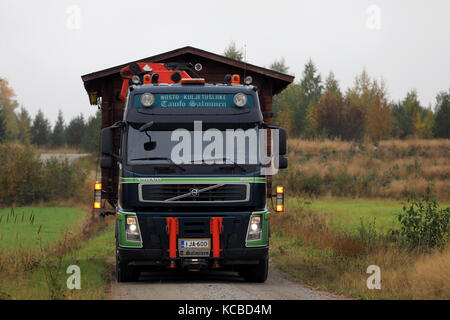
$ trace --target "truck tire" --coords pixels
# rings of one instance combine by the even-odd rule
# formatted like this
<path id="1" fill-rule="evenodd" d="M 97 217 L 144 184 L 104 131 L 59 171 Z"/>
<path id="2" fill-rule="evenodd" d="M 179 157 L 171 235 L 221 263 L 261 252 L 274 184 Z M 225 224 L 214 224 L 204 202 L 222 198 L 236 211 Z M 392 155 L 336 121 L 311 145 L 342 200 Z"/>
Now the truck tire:
<path id="1" fill-rule="evenodd" d="M 117 282 L 124 282 L 137 281 L 139 278 L 140 273 L 138 269 L 137 268 L 128 266 L 126 263 L 120 261 L 120 260 L 116 254 L 116 276 Z"/>
<path id="2" fill-rule="evenodd" d="M 239 270 L 239 275 L 244 278 L 245 281 L 249 282 L 264 283 L 266 280 L 268 275 L 268 271 L 269 261 L 267 257 L 266 259 L 260 260 L 259 264 L 255 265 L 246 266 L 242 266 L 241 270 Z"/>

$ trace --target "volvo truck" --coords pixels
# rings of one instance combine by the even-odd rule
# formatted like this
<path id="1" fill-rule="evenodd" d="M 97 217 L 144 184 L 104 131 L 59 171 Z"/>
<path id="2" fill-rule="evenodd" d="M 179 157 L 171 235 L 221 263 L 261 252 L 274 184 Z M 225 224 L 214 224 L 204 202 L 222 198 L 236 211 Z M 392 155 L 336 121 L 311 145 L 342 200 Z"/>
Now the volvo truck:
<path id="1" fill-rule="evenodd" d="M 207 83 L 187 66 L 156 63 L 134 63 L 121 69 L 123 83 L 119 97 L 124 103 L 123 119 L 111 126 L 102 129 L 100 167 L 119 171 L 117 199 L 107 199 L 110 209 L 105 204 L 101 182 L 95 185 L 94 206 L 101 216 L 115 214 L 116 274 L 118 282 L 136 281 L 142 271 L 165 270 L 202 270 L 207 269 L 237 271 L 246 281 L 264 282 L 268 275 L 270 224 L 271 213 L 284 211 L 283 186 L 276 187 L 276 196 L 266 190 L 266 180 L 270 174 L 287 167 L 285 130 L 265 123 L 258 100 L 258 88 L 252 85 L 250 76 L 241 81 L 239 75 L 226 75 L 222 83 Z"/>

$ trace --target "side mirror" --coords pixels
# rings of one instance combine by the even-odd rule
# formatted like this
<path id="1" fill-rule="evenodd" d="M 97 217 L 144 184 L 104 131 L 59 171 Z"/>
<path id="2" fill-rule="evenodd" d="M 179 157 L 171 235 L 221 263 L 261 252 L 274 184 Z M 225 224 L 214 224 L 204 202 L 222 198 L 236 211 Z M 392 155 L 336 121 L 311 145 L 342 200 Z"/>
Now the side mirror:
<path id="1" fill-rule="evenodd" d="M 105 155 L 109 155 L 109 156 L 113 155 L 114 147 L 114 133 L 113 128 L 109 127 L 105 128 L 103 128 L 101 132 L 101 153 Z"/>
<path id="2" fill-rule="evenodd" d="M 103 169 L 111 169 L 113 166 L 113 160 L 111 156 L 102 156 L 100 160 L 100 167 Z"/>
<path id="3" fill-rule="evenodd" d="M 279 163 L 278 165 L 279 169 L 286 169 L 288 166 L 288 159 L 286 157 L 282 156 L 280 156 L 279 159 Z"/>
<path id="4" fill-rule="evenodd" d="M 279 155 L 286 155 L 287 151 L 287 134 L 286 129 L 282 128 L 279 128 Z"/>

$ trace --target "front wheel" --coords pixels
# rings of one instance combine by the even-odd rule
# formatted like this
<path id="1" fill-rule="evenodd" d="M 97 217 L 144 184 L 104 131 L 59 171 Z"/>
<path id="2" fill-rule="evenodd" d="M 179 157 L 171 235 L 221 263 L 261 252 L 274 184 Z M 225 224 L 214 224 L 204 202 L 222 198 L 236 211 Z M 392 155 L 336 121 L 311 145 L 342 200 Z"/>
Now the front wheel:
<path id="1" fill-rule="evenodd" d="M 134 267 L 130 267 L 125 263 L 121 261 L 120 260 L 117 254 L 116 255 L 116 276 L 117 282 L 124 282 L 137 281 L 139 278 L 140 273 L 139 270 Z"/>
<path id="2" fill-rule="evenodd" d="M 267 257 L 266 259 L 260 260 L 259 264 L 255 265 L 246 266 L 242 266 L 240 270 L 239 269 L 239 274 L 243 277 L 245 281 L 250 282 L 263 283 L 266 281 L 268 274 L 269 261 Z"/>

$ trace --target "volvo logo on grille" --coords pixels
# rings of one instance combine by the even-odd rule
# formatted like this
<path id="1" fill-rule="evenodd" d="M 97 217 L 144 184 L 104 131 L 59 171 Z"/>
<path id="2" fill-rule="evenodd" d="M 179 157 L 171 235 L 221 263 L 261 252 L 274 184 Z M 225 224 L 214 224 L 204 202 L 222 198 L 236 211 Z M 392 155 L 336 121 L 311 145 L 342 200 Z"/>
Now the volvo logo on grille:
<path id="1" fill-rule="evenodd" d="M 191 188 L 193 189 L 190 189 L 190 195 L 193 197 L 198 197 L 199 195 L 199 189 L 195 188 Z"/>

